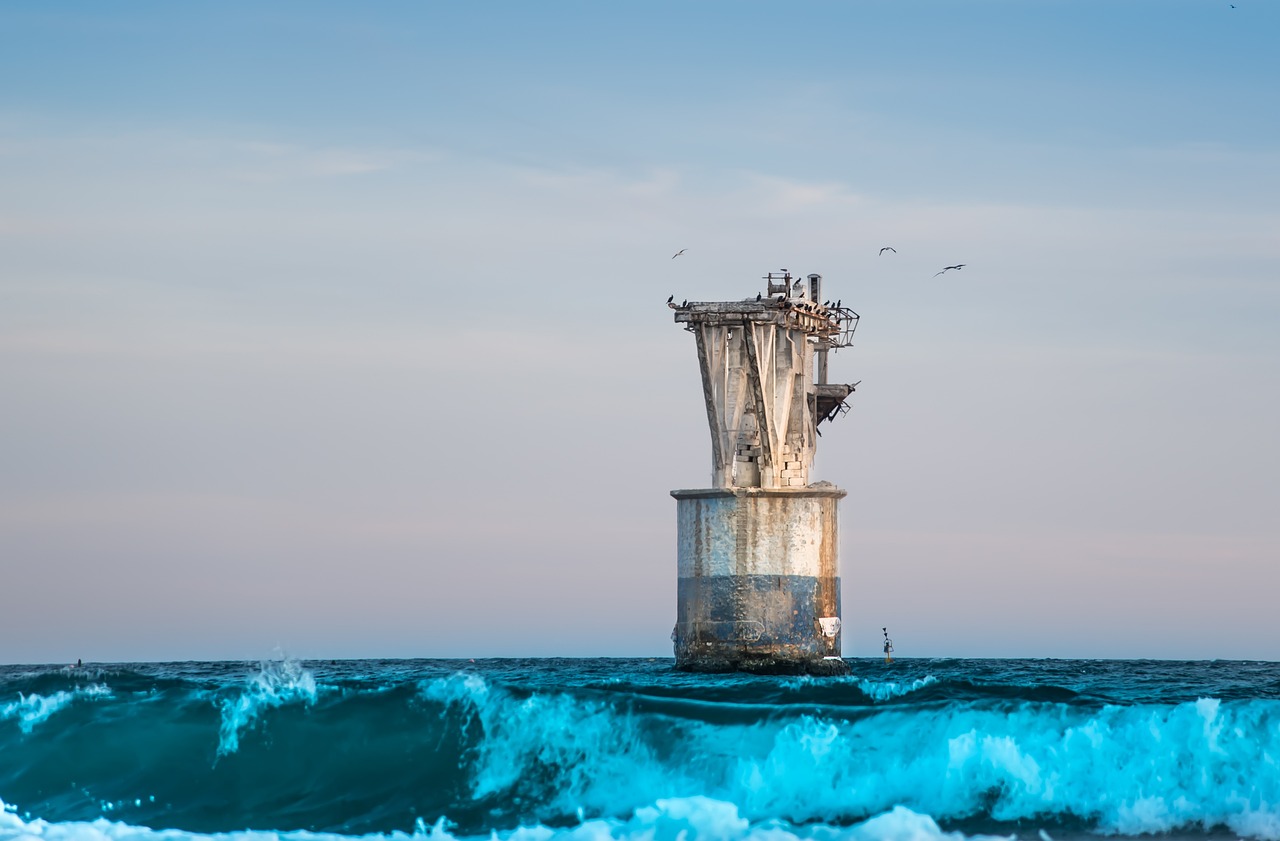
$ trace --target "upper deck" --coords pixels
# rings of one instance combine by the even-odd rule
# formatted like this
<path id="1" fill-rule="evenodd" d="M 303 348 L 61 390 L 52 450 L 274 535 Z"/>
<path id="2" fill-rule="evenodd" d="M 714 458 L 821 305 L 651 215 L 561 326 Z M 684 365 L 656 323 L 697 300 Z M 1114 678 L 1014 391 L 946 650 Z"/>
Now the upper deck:
<path id="1" fill-rule="evenodd" d="M 675 311 L 674 322 L 686 324 L 689 330 L 694 325 L 724 326 L 747 322 L 778 325 L 786 329 L 797 330 L 823 341 L 826 347 L 835 349 L 851 345 L 860 316 L 841 302 L 820 301 L 821 279 L 820 275 L 809 275 L 807 287 L 802 279 L 795 279 L 785 270 L 779 274 L 770 273 L 764 277 L 768 282 L 768 294 L 762 293 L 751 299 L 723 302 L 685 302 L 670 305 Z"/>

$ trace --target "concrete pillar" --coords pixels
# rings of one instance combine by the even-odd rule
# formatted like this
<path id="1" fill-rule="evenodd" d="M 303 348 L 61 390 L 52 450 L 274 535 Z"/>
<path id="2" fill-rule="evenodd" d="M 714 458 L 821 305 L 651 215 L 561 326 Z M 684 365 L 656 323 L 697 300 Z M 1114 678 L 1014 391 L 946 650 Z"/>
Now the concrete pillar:
<path id="1" fill-rule="evenodd" d="M 676 490 L 678 529 L 678 603 L 674 642 L 679 669 L 718 672 L 739 670 L 763 673 L 811 673 L 840 672 L 840 581 L 838 571 L 837 503 L 847 492 L 825 482 L 804 488 L 786 489 L 753 488 Z"/>

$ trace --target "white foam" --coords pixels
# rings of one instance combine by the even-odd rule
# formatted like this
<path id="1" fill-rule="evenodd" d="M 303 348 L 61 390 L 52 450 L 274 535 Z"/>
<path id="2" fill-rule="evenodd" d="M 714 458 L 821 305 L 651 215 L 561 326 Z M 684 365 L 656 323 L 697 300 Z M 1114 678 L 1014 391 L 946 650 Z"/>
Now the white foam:
<path id="1" fill-rule="evenodd" d="M 248 679 L 238 695 L 220 700 L 221 720 L 217 755 L 224 756 L 238 751 L 240 734 L 254 724 L 262 711 L 290 703 L 314 704 L 317 696 L 317 685 L 313 675 L 296 660 L 285 658 L 262 662 L 258 673 Z"/>
<path id="2" fill-rule="evenodd" d="M 454 835 L 444 817 L 428 828 L 421 820 L 413 836 L 402 832 L 354 836 L 300 831 L 284 832 L 248 830 L 229 833 L 202 834 L 175 830 L 157 830 L 100 819 L 90 822 L 51 823 L 40 819 L 24 821 L 6 807 L 0 810 L 0 841 L 351 841 L 356 838 L 368 841 L 569 841 L 965 841 L 961 833 L 944 833 L 933 819 L 900 806 L 855 826 L 794 827 L 775 821 L 754 824 L 743 817 L 735 805 L 703 797 L 667 798 L 635 810 L 630 820 L 593 819 L 565 829 L 534 825 L 473 837 Z"/>
<path id="3" fill-rule="evenodd" d="M 858 681 L 858 688 L 874 701 L 884 702 L 893 698 L 901 697 L 938 682 L 936 677 L 929 675 L 914 681 L 901 683 L 872 681 L 863 679 Z"/>
<path id="4" fill-rule="evenodd" d="M 94 698 L 109 697 L 112 693 L 109 687 L 103 684 L 92 684 L 86 687 L 77 687 L 70 691 L 59 691 L 51 695 L 46 696 L 34 693 L 28 695 L 19 693 L 18 700 L 0 706 L 0 720 L 9 719 L 16 719 L 22 732 L 27 734 L 31 733 L 36 725 L 42 723 L 57 712 L 65 708 L 78 698 Z"/>
<path id="5" fill-rule="evenodd" d="M 938 679 L 933 674 L 908 682 L 876 681 L 845 677 L 836 679 L 805 675 L 787 679 L 783 684 L 793 689 L 816 685 L 827 686 L 835 684 L 853 685 L 873 701 L 882 702 L 907 695 L 925 687 L 937 683 Z"/>
<path id="6" fill-rule="evenodd" d="M 518 795 L 546 805 L 546 814 L 626 814 L 649 803 L 697 794 L 736 804 L 747 819 L 784 818 L 798 823 L 843 821 L 890 812 L 899 805 L 944 821 L 986 814 L 999 821 L 1083 820 L 1105 833 L 1143 834 L 1222 826 L 1252 838 L 1280 841 L 1280 703 L 1264 700 L 1221 702 L 1211 699 L 1174 705 L 1092 707 L 1051 703 L 955 704 L 929 711 L 892 707 L 846 720 L 816 715 L 732 724 L 628 712 L 562 693 L 540 693 L 522 699 L 475 676 L 459 676 L 424 686 L 423 695 L 460 708 L 482 731 L 468 765 L 474 797 Z M 881 692 L 911 691 L 907 683 Z"/>
<path id="7" fill-rule="evenodd" d="M 1032 820 L 1045 816 L 1070 816 L 1096 822 L 1101 831 L 1131 834 L 1168 832 L 1181 827 L 1226 827 L 1253 838 L 1280 840 L 1280 704 L 1266 700 L 1223 704 L 1207 700 L 1170 706 L 1085 708 L 1067 705 L 1023 704 L 997 709 L 958 705 L 931 714 L 891 710 L 843 724 L 809 717 L 781 727 L 766 755 L 742 757 L 738 779 L 744 792 L 726 792 L 751 815 L 784 815 L 799 821 L 879 812 L 900 804 L 940 818 L 956 819 L 985 812 L 1000 821 Z"/>
<path id="8" fill-rule="evenodd" d="M 468 757 L 472 766 L 471 795 L 477 799 L 521 787 L 543 786 L 538 793 L 552 810 L 571 815 L 579 808 L 595 813 L 622 814 L 637 806 L 636 793 L 667 789 L 673 782 L 687 791 L 699 790 L 694 780 L 672 772 L 670 764 L 654 754 L 636 718 L 604 702 L 586 701 L 559 692 L 535 693 L 521 699 L 473 674 L 460 674 L 426 683 L 419 689 L 423 696 L 461 712 L 468 727 L 477 726 L 483 731 L 473 756 Z"/>

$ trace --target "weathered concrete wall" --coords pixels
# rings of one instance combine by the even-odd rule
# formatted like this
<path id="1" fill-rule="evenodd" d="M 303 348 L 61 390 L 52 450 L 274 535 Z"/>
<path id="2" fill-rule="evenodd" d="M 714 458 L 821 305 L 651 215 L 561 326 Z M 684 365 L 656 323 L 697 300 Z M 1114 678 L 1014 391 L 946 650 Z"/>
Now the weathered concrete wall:
<path id="1" fill-rule="evenodd" d="M 846 492 L 827 483 L 795 489 L 725 488 L 671 491 L 677 501 L 678 539 L 678 605 L 674 639 L 677 668 L 702 671 L 818 672 L 835 668 L 824 658 L 840 655 L 840 602 L 838 564 L 837 502 Z"/>

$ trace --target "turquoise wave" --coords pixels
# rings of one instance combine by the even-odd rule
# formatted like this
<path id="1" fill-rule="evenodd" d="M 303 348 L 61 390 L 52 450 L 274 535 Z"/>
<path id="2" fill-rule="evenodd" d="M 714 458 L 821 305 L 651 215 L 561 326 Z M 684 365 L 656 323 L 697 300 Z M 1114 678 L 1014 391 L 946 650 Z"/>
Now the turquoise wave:
<path id="1" fill-rule="evenodd" d="M 1178 677 L 1121 702 L 1107 680 L 1060 685 L 1033 679 L 1068 676 L 1062 664 L 917 663 L 891 673 L 867 667 L 842 680 L 683 676 L 647 661 L 593 662 L 312 664 L 283 660 L 257 664 L 191 664 L 94 670 L 10 669 L 0 672 L 0 797 L 9 805 L 0 839 L 71 833 L 106 819 L 111 833 L 145 835 L 144 826 L 196 835 L 242 831 L 483 837 L 492 833 L 539 841 L 567 834 L 636 839 L 659 827 L 717 826 L 730 838 L 756 838 L 780 826 L 798 837 L 854 837 L 908 825 L 921 834 L 1006 835 L 1032 827 L 1052 835 L 1234 832 L 1243 837 L 1280 840 L 1280 703 L 1270 688 L 1280 666 L 1247 666 L 1257 697 L 1248 697 L 1239 671 L 1205 664 L 1225 697 L 1192 697 L 1200 687 Z"/>

